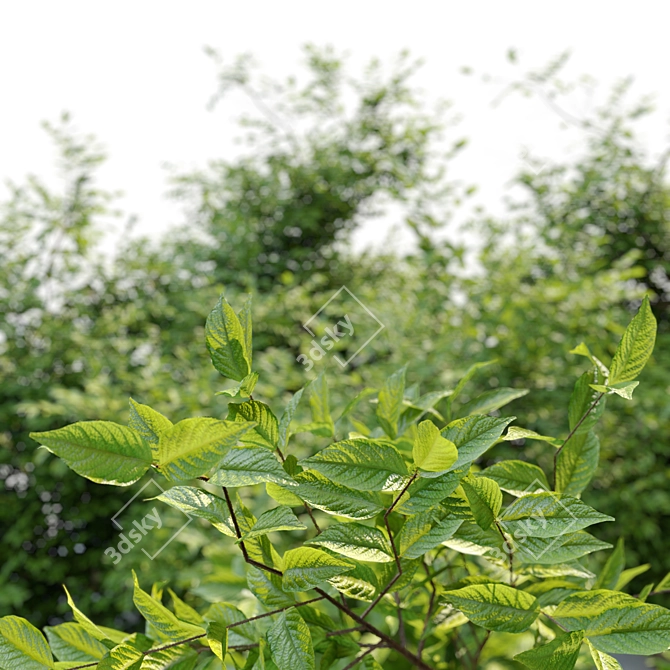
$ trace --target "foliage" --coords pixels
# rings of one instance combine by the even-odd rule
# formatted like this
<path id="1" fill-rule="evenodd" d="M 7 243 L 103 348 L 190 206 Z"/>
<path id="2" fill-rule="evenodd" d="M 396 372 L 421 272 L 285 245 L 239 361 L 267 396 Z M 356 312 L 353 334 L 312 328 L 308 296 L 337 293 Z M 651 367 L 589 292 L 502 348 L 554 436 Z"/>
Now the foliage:
<path id="1" fill-rule="evenodd" d="M 512 417 L 502 419 L 470 412 L 447 421 L 425 407 L 417 410 L 405 387 L 405 367 L 391 376 L 376 397 L 377 410 L 367 425 L 348 417 L 356 429 L 345 438 L 309 449 L 292 437 L 306 431 L 320 438 L 323 415 L 331 416 L 324 373 L 304 388 L 320 400 L 310 404 L 313 423 L 300 426 L 292 421 L 301 390 L 278 419 L 268 404 L 251 397 L 230 400 L 227 420 L 195 417 L 174 424 L 148 407 L 133 402 L 131 426 L 85 422 L 31 436 L 86 477 L 105 484 L 131 483 L 151 469 L 170 485 L 160 501 L 206 520 L 238 547 L 244 560 L 239 572 L 253 598 L 241 610 L 231 603 L 216 602 L 200 613 L 172 593 L 173 610 L 162 604 L 163 583 L 145 592 L 134 574 L 134 604 L 146 622 L 145 632 L 130 634 L 98 627 L 67 596 L 76 622 L 46 628 L 47 639 L 25 619 L 11 615 L 0 620 L 0 661 L 6 668 L 215 668 L 227 663 L 246 668 L 310 669 L 391 663 L 398 668 L 476 668 L 499 636 L 520 635 L 508 648 L 525 667 L 574 668 L 581 649 L 590 651 L 598 667 L 619 667 L 610 653 L 658 654 L 670 647 L 670 610 L 644 602 L 647 596 L 665 588 L 667 580 L 638 597 L 626 595 L 621 546 L 614 551 L 598 576 L 579 560 L 605 547 L 584 529 L 611 519 L 578 499 L 598 465 L 578 445 L 592 434 L 606 397 L 629 399 L 606 367 L 581 344 L 593 383 L 578 379 L 570 401 L 567 437 L 559 441 L 547 437 L 554 454 L 554 481 L 580 482 L 572 494 L 546 487 L 535 466 L 518 461 L 481 471 L 477 461 L 495 444 L 510 437 Z M 223 297 L 208 318 L 205 339 L 219 343 L 210 352 L 215 369 L 230 375 L 230 360 L 252 361 L 250 306 L 237 314 Z M 651 356 L 657 325 L 646 298 L 615 350 L 612 365 L 625 382 L 633 381 Z M 264 511 L 255 492 L 263 485 L 280 506 Z M 307 513 L 313 530 L 302 524 L 294 511 Z"/>

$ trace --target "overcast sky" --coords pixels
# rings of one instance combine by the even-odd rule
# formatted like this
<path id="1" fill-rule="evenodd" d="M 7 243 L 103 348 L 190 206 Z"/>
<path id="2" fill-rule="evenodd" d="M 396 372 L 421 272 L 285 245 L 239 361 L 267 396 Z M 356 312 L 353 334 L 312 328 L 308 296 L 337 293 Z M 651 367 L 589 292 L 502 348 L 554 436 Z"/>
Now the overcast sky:
<path id="1" fill-rule="evenodd" d="M 343 0 L 336 2 L 247 0 L 243 2 L 150 0 L 23 0 L 0 4 L 0 178 L 20 179 L 27 171 L 47 175 L 51 169 L 52 150 L 39 124 L 42 119 L 55 120 L 63 110 L 71 111 L 79 128 L 96 133 L 111 156 L 103 175 L 103 186 L 124 191 L 123 208 L 139 217 L 139 230 L 155 234 L 180 221 L 179 208 L 165 198 L 167 162 L 184 167 L 202 166 L 209 158 L 233 156 L 234 117 L 242 110 L 240 98 L 229 98 L 212 113 L 205 106 L 215 87 L 214 66 L 202 52 L 205 45 L 216 47 L 229 63 L 240 52 L 254 52 L 269 73 L 282 77 L 298 70 L 301 44 L 309 41 L 351 51 L 354 64 L 375 56 L 387 59 L 404 47 L 427 61 L 417 80 L 431 98 L 449 98 L 464 119 L 456 134 L 469 137 L 472 145 L 456 165 L 459 178 L 481 185 L 480 201 L 494 212 L 525 147 L 538 154 L 553 157 L 578 149 L 574 135 L 559 131 L 557 119 L 538 102 L 514 98 L 494 110 L 490 103 L 503 85 L 515 75 L 504 56 L 510 47 L 517 49 L 523 67 L 537 67 L 567 48 L 573 51 L 569 73 L 590 73 L 606 86 L 623 75 L 634 74 L 638 93 L 655 93 L 660 111 L 655 122 L 646 126 L 645 142 L 655 150 L 668 140 L 670 43 L 660 1 L 474 2 Z M 479 77 L 465 77 L 459 72 L 464 65 L 496 76 L 501 83 L 484 85 Z M 378 232 L 368 228 L 362 238 L 378 237 Z"/>

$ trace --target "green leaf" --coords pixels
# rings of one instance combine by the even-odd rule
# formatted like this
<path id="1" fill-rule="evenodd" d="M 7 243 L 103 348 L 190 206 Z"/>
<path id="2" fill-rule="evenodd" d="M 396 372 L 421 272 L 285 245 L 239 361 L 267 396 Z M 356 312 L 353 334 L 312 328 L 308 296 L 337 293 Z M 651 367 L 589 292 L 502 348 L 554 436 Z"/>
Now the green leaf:
<path id="1" fill-rule="evenodd" d="M 212 418 L 201 417 L 185 419 L 176 424 L 168 431 L 162 434 L 158 445 L 159 461 L 158 466 L 161 473 L 171 481 L 182 481 L 198 477 L 206 474 L 221 461 L 225 453 L 236 444 L 243 434 L 255 426 L 251 423 L 242 423 L 216 420 Z"/>
<path id="2" fill-rule="evenodd" d="M 491 631 L 514 633 L 520 633 L 526 631 L 532 625 L 539 615 L 540 611 L 536 598 L 527 593 L 502 584 L 476 584 L 445 593 L 442 597 L 445 601 L 458 609 L 473 623 Z"/>
<path id="3" fill-rule="evenodd" d="M 502 506 L 502 494 L 500 488 L 497 483 L 493 480 L 483 476 L 469 476 L 460 481 L 469 503 L 476 522 L 483 530 L 488 529 L 496 518 Z"/>
<path id="4" fill-rule="evenodd" d="M 401 455 L 393 445 L 377 441 L 364 439 L 351 439 L 335 443 L 301 462 L 303 466 L 317 471 L 339 484 L 362 491 L 398 490 L 404 485 L 408 473 L 406 465 Z"/>
<path id="5" fill-rule="evenodd" d="M 51 627 L 47 626 L 44 629 L 52 651 L 59 661 L 77 661 L 83 663 L 99 660 L 107 653 L 108 648 L 98 640 L 93 637 L 78 623 L 70 622 Z"/>
<path id="6" fill-rule="evenodd" d="M 253 337 L 252 318 L 252 295 L 249 294 L 238 314 L 238 318 L 244 334 L 244 348 L 246 357 L 250 370 L 252 366 L 252 360 L 253 348 L 252 341 Z"/>
<path id="7" fill-rule="evenodd" d="M 387 435 L 393 440 L 397 437 L 398 422 L 403 409 L 403 401 L 405 385 L 405 379 L 406 367 L 403 367 L 388 378 L 379 393 L 376 413 L 379 424 Z"/>
<path id="8" fill-rule="evenodd" d="M 174 486 L 155 498 L 183 511 L 190 515 L 205 519 L 211 523 L 216 529 L 230 537 L 236 537 L 233 523 L 225 500 L 211 493 L 195 487 L 181 486 Z"/>
<path id="9" fill-rule="evenodd" d="M 267 633 L 267 637 L 273 659 L 279 670 L 315 670 L 315 660 L 310 631 L 307 625 L 295 609 L 292 608 L 281 613 Z"/>
<path id="10" fill-rule="evenodd" d="M 351 570 L 331 578 L 327 581 L 341 593 L 347 597 L 367 602 L 371 602 L 377 594 L 379 586 L 376 574 L 372 568 L 363 563 L 359 563 Z"/>
<path id="11" fill-rule="evenodd" d="M 463 469 L 446 473 L 434 478 L 419 478 L 412 483 L 396 507 L 396 511 L 405 514 L 417 514 L 425 511 L 447 498 L 457 489 L 464 474 Z"/>
<path id="12" fill-rule="evenodd" d="M 560 447 L 562 443 L 562 440 L 549 436 L 541 435 L 534 431 L 516 426 L 511 426 L 505 435 L 500 438 L 503 441 L 511 441 L 525 439 L 536 440 L 546 442 L 556 447 Z"/>
<path id="13" fill-rule="evenodd" d="M 255 372 L 252 372 L 239 382 L 238 385 L 215 393 L 216 396 L 222 395 L 234 398 L 249 398 L 254 390 L 259 378 L 259 373 Z"/>
<path id="14" fill-rule="evenodd" d="M 54 661 L 46 641 L 42 633 L 26 620 L 20 617 L 11 615 L 0 618 L 0 666 L 5 670 L 42 670 L 46 668 L 54 668 Z"/>
<path id="15" fill-rule="evenodd" d="M 484 416 L 470 416 L 453 421 L 441 431 L 441 435 L 455 444 L 458 450 L 458 459 L 451 467 L 452 471 L 470 464 L 482 455 L 497 442 L 505 428 L 513 421 L 515 417 L 499 418 Z"/>
<path id="16" fill-rule="evenodd" d="M 517 389 L 501 387 L 484 393 L 463 405 L 461 413 L 467 416 L 474 415 L 483 415 L 501 408 L 514 400 L 526 395 L 530 392 L 525 389 Z"/>
<path id="17" fill-rule="evenodd" d="M 239 439 L 245 445 L 263 447 L 273 450 L 277 447 L 279 439 L 278 426 L 278 420 L 266 403 L 254 400 L 250 400 L 243 403 L 229 403 L 228 408 L 228 419 L 237 422 L 252 422 L 256 425 Z"/>
<path id="18" fill-rule="evenodd" d="M 68 603 L 73 613 L 75 619 L 89 635 L 98 640 L 103 642 L 107 648 L 112 648 L 126 637 L 125 633 L 102 627 L 99 627 L 95 624 L 82 612 L 76 606 L 67 588 L 63 586 L 65 591 Z"/>
<path id="19" fill-rule="evenodd" d="M 250 530 L 243 535 L 244 540 L 255 537 L 266 535 L 271 532 L 299 530 L 303 530 L 307 528 L 295 515 L 288 506 L 282 506 L 263 512 Z"/>
<path id="20" fill-rule="evenodd" d="M 239 382 L 251 373 L 251 351 L 247 351 L 247 339 L 251 339 L 251 333 L 247 334 L 242 326 L 239 318 L 222 295 L 216 306 L 208 316 L 205 328 L 206 345 L 215 369 L 225 377 Z"/>
<path id="21" fill-rule="evenodd" d="M 228 641 L 228 630 L 224 624 L 213 620 L 212 622 L 208 623 L 206 631 L 207 635 L 207 641 L 211 650 L 219 660 L 223 661 L 227 653 Z"/>
<path id="22" fill-rule="evenodd" d="M 431 510 L 408 517 L 398 534 L 396 544 L 399 548 L 399 553 L 403 558 L 414 559 L 421 557 L 453 536 L 462 523 L 462 519 L 441 518 L 437 511 Z"/>
<path id="23" fill-rule="evenodd" d="M 379 529 L 352 522 L 349 523 L 340 523 L 332 525 L 310 540 L 306 544 L 320 546 L 350 558 L 362 561 L 381 563 L 394 561 L 393 552 L 389 540 Z"/>
<path id="24" fill-rule="evenodd" d="M 657 325 L 656 320 L 650 308 L 649 298 L 645 297 L 638 311 L 628 326 L 619 344 L 612 361 L 608 383 L 611 386 L 621 383 L 635 380 L 645 366 L 654 348 Z"/>
<path id="25" fill-rule="evenodd" d="M 266 482 L 266 491 L 269 496 L 281 505 L 292 507 L 302 506 L 305 502 L 293 492 L 299 489 L 293 487 L 289 488 L 281 486 L 272 482 Z"/>
<path id="26" fill-rule="evenodd" d="M 202 625 L 204 621 L 203 617 L 193 608 L 178 597 L 176 593 L 172 589 L 168 588 L 168 591 L 172 600 L 174 612 L 178 619 L 196 625 Z"/>
<path id="27" fill-rule="evenodd" d="M 204 617 L 205 621 L 210 622 L 219 622 L 228 628 L 228 646 L 234 646 L 257 643 L 259 639 L 259 633 L 254 623 L 246 621 L 247 616 L 234 606 L 228 603 L 215 603 L 205 612 Z"/>
<path id="28" fill-rule="evenodd" d="M 328 388 L 325 375 L 325 372 L 321 372 L 311 383 L 309 387 L 309 398 L 313 427 L 311 431 L 320 436 L 327 437 L 332 437 L 334 434 L 334 424 L 330 413 L 329 404 Z"/>
<path id="29" fill-rule="evenodd" d="M 610 654 L 627 654 L 650 655 L 663 652 L 670 646 L 670 611 L 662 607 L 641 602 L 636 598 L 616 591 L 604 590 L 594 590 L 576 593 L 559 604 L 552 615 L 561 626 L 570 631 L 583 630 L 590 641 L 597 650 Z"/>
<path id="30" fill-rule="evenodd" d="M 424 471 L 433 472 L 439 472 L 448 470 L 458 458 L 458 454 L 455 444 L 441 436 L 439 430 L 429 419 L 420 423 L 417 427 L 417 436 L 414 442 L 413 457 L 415 465 Z"/>
<path id="31" fill-rule="evenodd" d="M 355 520 L 362 520 L 372 518 L 385 509 L 380 493 L 355 490 L 334 482 L 318 472 L 314 470 L 301 472 L 295 475 L 295 480 L 298 484 L 298 491 L 300 497 L 312 507 L 331 514 Z"/>
<path id="32" fill-rule="evenodd" d="M 211 484 L 229 487 L 238 487 L 267 482 L 271 482 L 285 486 L 296 486 L 294 480 L 289 477 L 273 453 L 263 448 L 245 448 L 231 449 L 221 461 L 219 467 L 209 480 Z"/>
<path id="33" fill-rule="evenodd" d="M 637 597 L 641 602 L 645 602 L 654 587 L 654 583 L 650 583 L 645 586 Z"/>
<path id="34" fill-rule="evenodd" d="M 110 650 L 107 656 L 100 661 L 96 667 L 96 670 L 138 670 L 141 668 L 144 658 L 143 652 L 129 644 L 123 643 Z"/>
<path id="35" fill-rule="evenodd" d="M 278 575 L 257 568 L 252 565 L 247 565 L 247 583 L 250 590 L 266 607 L 272 609 L 284 607 L 288 607 L 294 604 L 294 598 L 286 594 L 282 589 L 282 578 Z"/>
<path id="36" fill-rule="evenodd" d="M 640 385 L 638 381 L 633 381 L 631 382 L 622 382 L 612 385 L 589 384 L 591 388 L 599 393 L 609 394 L 610 395 L 615 394 L 631 401 L 635 388 Z"/>
<path id="37" fill-rule="evenodd" d="M 597 670 L 622 670 L 621 666 L 616 659 L 604 653 L 597 650 L 587 638 L 587 641 L 588 646 Z"/>
<path id="38" fill-rule="evenodd" d="M 650 568 L 650 564 L 646 564 L 625 570 L 623 570 L 617 581 L 614 591 L 619 591 L 621 590 L 636 577 L 647 572 Z"/>
<path id="39" fill-rule="evenodd" d="M 139 612 L 152 627 L 162 640 L 174 642 L 203 634 L 206 630 L 202 627 L 181 621 L 168 609 L 141 589 L 136 575 L 133 570 L 134 589 L 133 601 Z"/>
<path id="40" fill-rule="evenodd" d="M 576 663 L 584 637 L 584 631 L 563 633 L 547 644 L 529 650 L 515 656 L 514 660 L 519 661 L 532 670 L 572 670 Z"/>
<path id="41" fill-rule="evenodd" d="M 284 555 L 284 572 L 282 582 L 282 588 L 286 591 L 305 591 L 318 586 L 330 578 L 354 568 L 354 564 L 320 550 L 306 547 L 302 547 L 287 551 Z"/>
<path id="42" fill-rule="evenodd" d="M 281 451 L 284 451 L 288 443 L 289 435 L 289 428 L 305 389 L 309 387 L 309 383 L 304 387 L 302 388 L 294 394 L 285 409 L 279 421 L 278 432 L 279 442 L 278 446 Z"/>
<path id="43" fill-rule="evenodd" d="M 515 496 L 519 497 L 529 493 L 533 493 L 540 489 L 546 492 L 550 488 L 545 474 L 542 469 L 535 465 L 520 460 L 506 460 L 495 464 L 483 470 L 480 474 L 496 482 L 501 489 Z"/>
<path id="44" fill-rule="evenodd" d="M 152 451 L 154 451 L 154 445 L 158 444 L 160 435 L 172 427 L 172 422 L 163 415 L 150 407 L 136 402 L 131 398 L 129 398 L 130 410 L 130 416 L 129 427 L 139 433 L 152 447 Z M 157 458 L 156 451 L 153 458 Z"/>
<path id="45" fill-rule="evenodd" d="M 593 431 L 587 433 L 579 432 L 573 434 L 558 453 L 556 459 L 556 491 L 566 495 L 578 496 L 590 482 L 598 467 L 600 450 L 599 440 Z"/>
<path id="46" fill-rule="evenodd" d="M 595 589 L 599 589 L 616 590 L 616 586 L 623 570 L 625 566 L 625 555 L 624 538 L 619 538 L 615 548 L 608 558 L 605 564 L 599 574 L 593 587 Z"/>
<path id="47" fill-rule="evenodd" d="M 661 590 L 665 590 L 669 588 L 670 588 L 670 573 L 667 573 L 663 579 L 657 584 L 655 590 L 659 591 Z"/>
<path id="48" fill-rule="evenodd" d="M 542 493 L 530 494 L 517 499 L 500 515 L 500 522 L 506 532 L 512 535 L 518 532 L 520 535 L 534 537 L 553 537 L 583 529 L 591 525 L 605 521 L 613 521 L 613 518 L 598 512 L 578 499 L 566 496 L 560 496 L 552 491 Z"/>
<path id="49" fill-rule="evenodd" d="M 152 462 L 152 454 L 150 446 L 140 435 L 130 428 L 108 421 L 88 421 L 76 423 L 56 430 L 29 434 L 32 438 L 58 456 L 76 473 L 96 483 L 126 486 L 136 482 L 147 472 Z"/>
<path id="50" fill-rule="evenodd" d="M 546 565 L 552 565 L 566 563 L 594 552 L 610 548 L 611 544 L 601 541 L 584 531 L 577 532 L 559 536 L 546 538 L 542 537 L 524 537 L 519 534 L 515 537 L 515 557 L 523 563 Z"/>
<path id="51" fill-rule="evenodd" d="M 580 376 L 577 380 L 570 398 L 568 411 L 569 425 L 570 431 L 574 431 L 578 434 L 587 433 L 595 426 L 604 412 L 606 404 L 606 398 L 599 398 L 599 393 L 592 388 L 592 384 L 598 384 L 603 377 L 596 367 Z M 584 417 L 589 412 L 588 416 Z"/>

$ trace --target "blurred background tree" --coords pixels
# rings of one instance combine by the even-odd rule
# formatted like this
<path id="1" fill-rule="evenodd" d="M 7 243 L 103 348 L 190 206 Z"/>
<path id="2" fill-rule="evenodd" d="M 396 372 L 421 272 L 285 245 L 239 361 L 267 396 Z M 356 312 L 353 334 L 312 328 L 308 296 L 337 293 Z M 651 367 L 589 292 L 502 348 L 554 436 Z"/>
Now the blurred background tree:
<path id="1" fill-rule="evenodd" d="M 26 433 L 88 418 L 123 420 L 129 395 L 177 420 L 196 413 L 225 417 L 226 400 L 212 396 L 221 384 L 200 346 L 206 314 L 224 288 L 232 303 L 242 292 L 254 293 L 254 345 L 262 374 L 257 393 L 269 402 L 303 386 L 307 378 L 295 358 L 309 341 L 301 326 L 343 283 L 374 310 L 386 327 L 343 374 L 330 374 L 332 404 L 339 407 L 348 388 L 377 387 L 387 375 L 409 360 L 409 380 L 424 392 L 451 388 L 469 363 L 491 361 L 465 391 L 463 402 L 485 390 L 525 387 L 534 390 L 510 406 L 520 425 L 559 437 L 567 432 L 568 380 L 584 367 L 568 350 L 583 340 L 606 359 L 643 294 L 650 290 L 662 326 L 654 361 L 634 402 L 609 415 L 601 437 L 601 466 L 584 499 L 618 519 L 617 529 L 624 529 L 632 561 L 653 563 L 656 575 L 667 570 L 668 475 L 666 361 L 670 193 L 662 159 L 646 155 L 636 137 L 634 122 L 648 107 L 626 107 L 625 87 L 581 126 L 585 154 L 578 160 L 520 172 L 517 181 L 527 194 L 501 218 L 475 213 L 457 244 L 452 221 L 470 190 L 450 179 L 449 163 L 465 144 L 451 132 L 446 116 L 429 108 L 411 83 L 416 64 L 403 55 L 386 76 L 378 62 L 354 79 L 334 50 L 306 50 L 307 78 L 279 83 L 259 78 L 248 57 L 221 69 L 216 101 L 234 86 L 245 92 L 259 109 L 258 116 L 242 119 L 241 135 L 249 150 L 236 160 L 217 161 L 199 171 L 173 175 L 173 194 L 188 212 L 185 224 L 157 242 L 126 235 L 113 250 L 98 241 L 113 212 L 113 194 L 96 187 L 96 172 L 105 157 L 92 138 L 79 136 L 67 119 L 50 130 L 59 152 L 63 180 L 60 190 L 49 189 L 34 176 L 13 189 L 0 218 L 0 440 L 0 474 L 6 483 L 1 507 L 0 616 L 19 609 L 37 626 L 66 614 L 60 584 L 66 583 L 99 622 L 131 627 L 126 581 L 131 567 L 150 570 L 155 580 L 168 579 L 179 589 L 189 587 L 196 598 L 215 599 L 240 587 L 240 578 L 229 558 L 205 543 L 197 527 L 189 527 L 153 562 L 133 551 L 117 569 L 106 562 L 103 549 L 119 539 L 110 519 L 137 489 L 120 495 L 76 477 L 44 451 L 37 451 Z M 416 242 L 399 252 L 354 250 L 351 235 L 384 213 L 401 220 Z M 493 462 L 506 451 L 549 467 L 554 454 L 546 443 L 499 444 L 486 457 Z M 558 97 L 557 67 L 521 80 L 518 85 Z M 196 563 L 204 555 L 213 561 L 213 571 L 203 577 Z M 611 542 L 613 530 L 602 526 L 597 534 Z"/>

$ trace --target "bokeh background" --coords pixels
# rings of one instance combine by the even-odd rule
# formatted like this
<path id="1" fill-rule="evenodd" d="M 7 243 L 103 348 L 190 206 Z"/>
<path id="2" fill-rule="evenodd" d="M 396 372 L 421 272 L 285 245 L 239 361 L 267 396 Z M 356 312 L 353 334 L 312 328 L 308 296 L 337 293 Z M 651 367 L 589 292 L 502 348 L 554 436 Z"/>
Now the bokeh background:
<path id="1" fill-rule="evenodd" d="M 0 615 L 19 612 L 38 626 L 63 621 L 67 608 L 60 584 L 65 583 L 97 622 L 131 629 L 137 622 L 130 606 L 130 567 L 203 601 L 235 596 L 240 586 L 227 554 L 198 527 L 189 527 L 155 560 L 133 551 L 116 567 L 103 554 L 118 534 L 110 519 L 136 491 L 97 486 L 77 476 L 27 437 L 83 418 L 126 421 L 129 395 L 176 420 L 195 415 L 225 416 L 223 381 L 210 365 L 203 344 L 203 320 L 223 290 L 232 304 L 253 293 L 255 358 L 262 376 L 257 390 L 270 404 L 283 402 L 311 377 L 294 359 L 310 345 L 302 324 L 344 284 L 387 326 L 344 372 L 333 366 L 329 374 L 333 407 L 408 362 L 408 380 L 423 392 L 449 389 L 472 363 L 490 361 L 467 389 L 471 396 L 493 389 L 530 389 L 503 410 L 540 434 L 565 435 L 568 397 L 583 363 L 568 351 L 582 340 L 606 362 L 642 296 L 649 293 L 660 328 L 656 351 L 632 403 L 612 401 L 600 431 L 601 465 L 583 499 L 618 520 L 595 531 L 605 541 L 625 537 L 628 567 L 650 563 L 649 570 L 630 584 L 631 594 L 670 570 L 670 409 L 668 398 L 670 371 L 670 205 L 667 65 L 670 49 L 656 4 L 488 2 L 472 4 L 341 2 L 329 7 L 306 2 L 65 2 L 26 2 L 0 7 L 0 174 L 5 180 L 0 196 Z M 553 446 L 520 440 L 497 446 L 487 456 L 491 462 L 505 455 L 533 461 L 550 470 Z"/>

